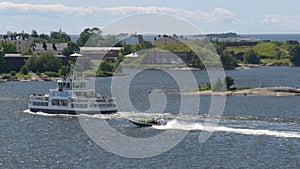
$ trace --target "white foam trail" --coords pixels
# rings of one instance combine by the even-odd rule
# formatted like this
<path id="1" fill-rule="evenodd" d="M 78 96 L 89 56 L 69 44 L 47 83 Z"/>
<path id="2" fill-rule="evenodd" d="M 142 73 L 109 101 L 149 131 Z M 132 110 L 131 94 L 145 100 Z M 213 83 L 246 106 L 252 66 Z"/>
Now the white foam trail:
<path id="1" fill-rule="evenodd" d="M 229 132 L 242 134 L 249 135 L 263 135 L 276 137 L 289 138 L 300 138 L 300 132 L 288 131 L 279 131 L 271 130 L 263 129 L 265 130 L 259 129 L 236 128 L 227 127 L 223 126 L 213 127 L 207 126 L 203 126 L 202 123 L 198 123 L 178 122 L 175 118 L 174 120 L 168 121 L 167 125 L 161 126 L 153 126 L 153 128 L 163 130 L 199 130 L 211 132 Z M 51 114 L 40 112 L 31 112 L 29 109 L 24 111 L 26 113 L 43 116 L 54 117 L 72 117 L 91 118 L 108 119 L 121 118 L 144 117 L 170 116 L 170 114 L 143 113 L 127 112 L 121 112 L 105 115 L 107 114 L 97 114 L 93 115 L 81 114 L 77 115 L 61 114 Z"/>
<path id="2" fill-rule="evenodd" d="M 263 135 L 276 137 L 289 138 L 300 138 L 300 132 L 288 131 L 279 131 L 263 129 L 256 129 L 238 128 L 234 128 L 222 126 L 214 127 L 204 126 L 200 123 L 188 124 L 179 123 L 175 120 L 173 120 L 169 122 L 164 126 L 153 126 L 153 128 L 158 129 L 165 130 L 169 129 L 178 130 L 198 130 L 210 132 L 227 132 L 243 134 L 248 135 Z"/>
<path id="3" fill-rule="evenodd" d="M 35 115 L 43 116 L 50 117 L 75 117 L 78 115 L 63 114 L 53 114 L 41 112 L 33 112 L 28 109 L 24 111 L 23 112 Z"/>
<path id="4" fill-rule="evenodd" d="M 112 119 L 125 118 L 130 119 L 128 118 L 146 117 L 150 118 L 159 116 L 160 117 L 164 116 L 168 116 L 171 114 L 166 113 L 162 114 L 152 113 L 144 113 L 126 112 L 119 112 L 111 114 L 95 114 L 91 115 L 87 114 L 78 114 L 74 115 L 66 114 L 53 114 L 41 112 L 33 112 L 28 109 L 23 112 L 35 115 L 50 117 L 71 117 L 86 118 L 90 118 L 107 119 Z"/>

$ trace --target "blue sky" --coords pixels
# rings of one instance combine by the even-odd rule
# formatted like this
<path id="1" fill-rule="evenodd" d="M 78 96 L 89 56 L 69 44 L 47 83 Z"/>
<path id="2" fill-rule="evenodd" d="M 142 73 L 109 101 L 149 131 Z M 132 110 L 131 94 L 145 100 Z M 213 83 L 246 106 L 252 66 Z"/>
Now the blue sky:
<path id="1" fill-rule="evenodd" d="M 296 0 L 285 1 L 283 0 L 253 0 L 249 1 L 235 0 L 162 0 L 105 0 L 99 1 L 94 0 L 82 1 L 74 0 L 70 1 L 64 0 L 41 0 L 37 1 L 31 0 L 12 0 L 10 1 L 0 1 L 0 33 L 5 33 L 9 30 L 19 32 L 23 30 L 30 33 L 32 29 L 36 29 L 40 33 L 47 33 L 61 29 L 70 34 L 79 34 L 85 27 L 102 27 L 121 18 L 138 14 L 151 13 L 162 13 L 180 17 L 192 24 L 205 33 L 233 32 L 242 33 L 300 33 L 300 1 Z M 131 25 L 130 31 L 137 32 L 140 24 L 132 18 L 128 26 Z M 177 33 L 174 28 L 174 31 L 161 28 L 164 31 L 169 31 L 169 33 Z M 177 27 L 182 29 L 186 29 L 186 27 L 177 26 L 175 21 L 173 28 Z M 189 29 L 184 31 L 188 33 Z"/>

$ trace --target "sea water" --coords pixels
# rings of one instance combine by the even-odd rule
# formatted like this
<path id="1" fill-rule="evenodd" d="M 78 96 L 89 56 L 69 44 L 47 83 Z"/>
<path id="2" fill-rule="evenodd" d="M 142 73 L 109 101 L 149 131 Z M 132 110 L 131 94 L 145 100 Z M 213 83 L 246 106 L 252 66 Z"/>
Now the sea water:
<path id="1" fill-rule="evenodd" d="M 43 93 L 56 86 L 56 82 L 6 82 L 0 83 L 0 106 L 1 110 L 0 127 L 0 168 L 298 168 L 300 164 L 300 117 L 299 113 L 300 107 L 300 97 L 231 96 L 226 98 L 226 104 L 219 125 L 211 126 L 204 121 L 214 120 L 207 117 L 211 102 L 211 96 L 201 96 L 199 112 L 191 114 L 181 114 L 177 112 L 180 97 L 176 94 L 166 95 L 167 105 L 163 112 L 152 113 L 142 112 L 149 108 L 149 86 L 161 87 L 174 85 L 162 75 L 158 75 L 158 70 L 148 70 L 146 75 L 153 78 L 137 79 L 131 95 L 133 103 L 139 111 L 137 112 L 122 110 L 114 115 L 51 115 L 40 112 L 35 114 L 27 110 L 29 95 L 33 93 Z M 120 134 L 135 138 L 150 138 L 168 131 L 180 132 L 187 131 L 187 135 L 179 143 L 169 150 L 154 156 L 143 158 L 131 158 L 120 156 L 108 151 L 94 142 L 81 125 L 80 120 L 97 120 L 104 121 Z M 299 68 L 285 67 L 262 67 L 246 70 L 238 70 L 226 71 L 226 75 L 232 76 L 235 80 L 237 86 L 257 87 L 262 86 L 285 86 L 300 87 L 299 78 Z M 127 119 L 142 117 L 158 117 L 166 118 L 169 123 L 165 126 L 156 126 L 148 128 L 139 128 L 130 123 Z M 109 95 L 112 78 L 96 78 L 96 91 Z M 207 74 L 202 71 L 193 71 L 200 83 L 208 81 Z M 199 143 L 199 137 L 202 131 L 213 132 L 211 136 L 203 143 Z M 184 98 L 191 102 L 199 96 L 189 96 Z M 184 71 L 174 71 L 175 74 L 184 75 Z M 115 78 L 126 78 L 126 76 L 120 76 Z M 98 130 L 105 133 L 100 127 Z M 129 75 L 131 70 L 127 70 Z"/>

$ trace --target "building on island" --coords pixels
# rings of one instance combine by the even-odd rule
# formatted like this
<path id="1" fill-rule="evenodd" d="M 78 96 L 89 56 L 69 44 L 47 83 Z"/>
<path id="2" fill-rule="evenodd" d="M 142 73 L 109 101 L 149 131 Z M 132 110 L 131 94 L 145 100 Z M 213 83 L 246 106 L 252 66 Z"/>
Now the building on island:
<path id="1" fill-rule="evenodd" d="M 80 47 L 80 54 L 91 59 L 97 60 L 110 59 L 116 59 L 120 50 L 122 50 L 122 47 Z"/>
<path id="2" fill-rule="evenodd" d="M 177 38 L 173 37 L 164 35 L 163 37 L 155 37 L 153 42 L 151 43 L 155 46 L 170 45 L 177 45 L 184 44 Z"/>
<path id="3" fill-rule="evenodd" d="M 56 55 L 62 55 L 62 53 L 63 49 L 68 47 L 68 44 L 66 43 L 48 43 L 44 42 L 42 43 L 32 43 L 32 45 L 31 49 L 33 54 L 38 54 L 48 52 L 54 53 L 52 54 Z"/>

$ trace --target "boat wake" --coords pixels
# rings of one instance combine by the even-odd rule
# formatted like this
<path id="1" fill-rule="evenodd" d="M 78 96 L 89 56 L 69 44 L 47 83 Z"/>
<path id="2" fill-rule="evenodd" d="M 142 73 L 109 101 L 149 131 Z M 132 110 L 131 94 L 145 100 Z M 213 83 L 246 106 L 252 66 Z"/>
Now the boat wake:
<path id="1" fill-rule="evenodd" d="M 211 127 L 213 126 L 204 126 L 203 123 L 195 123 L 191 124 L 181 123 L 176 120 L 172 120 L 167 123 L 167 125 L 163 126 L 151 126 L 154 128 L 160 130 L 184 130 L 195 131 L 200 130 L 198 131 L 217 132 L 235 133 L 247 135 L 252 135 L 263 136 L 261 135 L 269 136 L 285 138 L 300 138 L 300 132 L 290 131 L 280 131 L 264 129 L 257 129 L 241 128 L 237 128 L 221 126 Z"/>
<path id="2" fill-rule="evenodd" d="M 78 114 L 74 115 L 68 114 L 53 114 L 41 112 L 33 112 L 28 109 L 23 112 L 28 113 L 34 115 L 44 116 L 49 117 L 64 117 L 66 118 L 70 117 L 85 118 L 89 118 L 108 119 L 119 119 L 124 118 L 126 119 L 144 117 L 150 118 L 153 117 L 169 117 L 172 115 L 168 113 L 145 113 L 127 112 L 119 112 L 111 114 L 95 114 L 91 115 L 87 114 Z"/>

